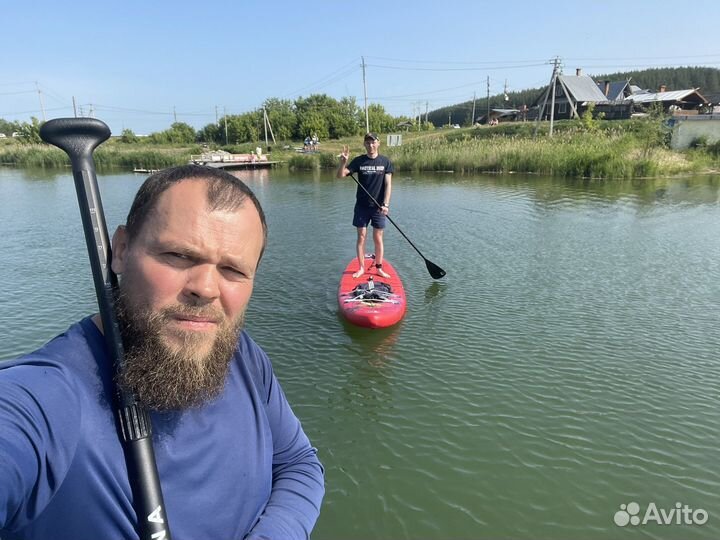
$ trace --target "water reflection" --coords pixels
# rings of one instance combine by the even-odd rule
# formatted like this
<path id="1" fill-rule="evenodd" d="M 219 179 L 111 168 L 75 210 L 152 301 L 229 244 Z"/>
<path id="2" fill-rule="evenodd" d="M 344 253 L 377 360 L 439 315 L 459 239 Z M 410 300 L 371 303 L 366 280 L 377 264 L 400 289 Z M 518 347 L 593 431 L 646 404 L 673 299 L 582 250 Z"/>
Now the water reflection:
<path id="1" fill-rule="evenodd" d="M 389 328 L 381 328 L 375 329 L 361 328 L 350 323 L 346 320 L 338 313 L 339 318 L 346 336 L 350 338 L 351 342 L 347 348 L 369 365 L 380 368 L 386 365 L 392 357 L 394 347 L 397 343 L 403 322 L 401 322 Z"/>
<path id="2" fill-rule="evenodd" d="M 270 178 L 270 169 L 249 169 L 247 170 L 232 170 L 228 172 L 237 178 L 248 184 L 264 184 L 268 182 Z"/>
<path id="3" fill-rule="evenodd" d="M 505 193 L 509 190 L 516 194 L 520 191 L 525 193 L 538 202 L 545 203 L 566 200 L 586 201 L 590 199 L 603 199 L 607 201 L 615 201 L 628 197 L 633 197 L 641 204 L 654 204 L 658 199 L 669 197 L 673 203 L 712 204 L 720 202 L 720 175 L 698 176 L 679 178 L 607 179 L 588 179 L 562 178 L 516 174 L 505 175 L 443 176 L 438 175 L 420 174 L 398 179 L 398 185 L 411 187 L 415 184 L 426 186 L 430 184 L 440 188 L 460 188 L 473 186 L 477 188 Z"/>
<path id="4" fill-rule="evenodd" d="M 425 305 L 432 305 L 445 292 L 447 285 L 443 283 L 435 281 L 430 286 L 426 288 L 424 298 L 425 296 Z"/>
<path id="5" fill-rule="evenodd" d="M 344 380 L 330 396 L 329 400 L 331 408 L 339 408 L 347 411 L 363 425 L 369 421 L 376 420 L 386 414 L 393 399 L 393 390 L 395 386 L 393 382 L 393 364 L 394 352 L 400 332 L 400 325 L 385 329 L 369 329 L 359 328 L 343 320 L 343 328 L 350 341 L 344 345 L 345 352 L 341 355 L 348 364 L 344 372 Z"/>

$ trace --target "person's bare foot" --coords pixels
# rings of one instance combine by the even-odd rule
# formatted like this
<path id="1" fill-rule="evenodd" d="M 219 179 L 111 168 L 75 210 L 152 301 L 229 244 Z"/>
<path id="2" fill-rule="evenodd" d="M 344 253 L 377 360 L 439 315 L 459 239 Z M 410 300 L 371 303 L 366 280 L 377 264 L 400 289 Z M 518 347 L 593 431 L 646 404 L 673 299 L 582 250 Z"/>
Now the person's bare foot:
<path id="1" fill-rule="evenodd" d="M 357 278 L 361 277 L 364 273 L 364 268 L 360 268 L 359 270 L 354 273 L 353 274 L 353 278 Z"/>
<path id="2" fill-rule="evenodd" d="M 390 278 L 391 276 L 381 268 L 376 268 L 376 270 L 377 274 L 384 278 Z"/>

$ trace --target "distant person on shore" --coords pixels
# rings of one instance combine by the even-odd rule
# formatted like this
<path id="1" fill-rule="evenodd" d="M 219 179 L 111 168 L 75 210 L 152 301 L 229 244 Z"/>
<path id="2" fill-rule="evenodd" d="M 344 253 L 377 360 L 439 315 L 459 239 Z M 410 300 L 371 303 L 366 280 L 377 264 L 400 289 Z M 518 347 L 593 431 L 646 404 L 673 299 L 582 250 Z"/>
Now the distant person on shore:
<path id="1" fill-rule="evenodd" d="M 357 237 L 356 250 L 360 269 L 352 275 L 357 278 L 365 274 L 365 245 L 368 224 L 372 224 L 375 253 L 375 267 L 378 275 L 387 278 L 391 276 L 383 270 L 384 247 L 383 234 L 389 209 L 392 189 L 392 175 L 394 171 L 393 165 L 389 158 L 378 153 L 380 144 L 378 135 L 372 132 L 365 134 L 364 143 L 366 154 L 355 157 L 348 165 L 349 147 L 345 145 L 340 156 L 340 161 L 336 177 L 342 178 L 357 172 L 357 180 L 362 185 L 357 187 L 353 220 L 353 224 L 357 229 Z"/>

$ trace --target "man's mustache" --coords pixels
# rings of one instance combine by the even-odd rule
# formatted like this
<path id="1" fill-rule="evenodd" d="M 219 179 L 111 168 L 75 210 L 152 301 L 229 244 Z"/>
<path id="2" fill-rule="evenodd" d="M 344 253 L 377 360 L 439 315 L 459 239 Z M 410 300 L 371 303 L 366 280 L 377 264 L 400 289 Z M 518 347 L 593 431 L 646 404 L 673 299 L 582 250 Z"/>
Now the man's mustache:
<path id="1" fill-rule="evenodd" d="M 180 304 L 175 304 L 160 309 L 156 314 L 157 318 L 164 321 L 180 317 L 208 319 L 216 323 L 221 323 L 225 321 L 225 315 L 221 310 L 212 306 L 191 306 Z"/>

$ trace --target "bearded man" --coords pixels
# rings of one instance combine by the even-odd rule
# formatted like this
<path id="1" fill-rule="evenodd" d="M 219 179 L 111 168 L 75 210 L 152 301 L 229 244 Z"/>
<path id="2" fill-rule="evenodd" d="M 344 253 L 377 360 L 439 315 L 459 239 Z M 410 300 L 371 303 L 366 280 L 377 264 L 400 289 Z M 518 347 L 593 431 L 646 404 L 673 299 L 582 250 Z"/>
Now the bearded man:
<path id="1" fill-rule="evenodd" d="M 266 242 L 267 228 L 263 209 L 249 188 L 235 177 L 221 170 L 190 165 L 162 170 L 148 178 L 137 193 L 125 224 L 114 233 L 112 268 L 120 277 L 116 312 L 127 355 L 115 382 L 131 391 L 149 411 L 153 424 L 155 457 L 173 539 L 307 539 L 318 516 L 324 490 L 322 465 L 283 393 L 266 355 L 243 329 L 244 316 Z M 4 539 L 137 539 L 132 491 L 111 405 L 114 369 L 104 346 L 100 316 L 86 317 L 34 353 L 0 364 L 0 537 Z"/>

